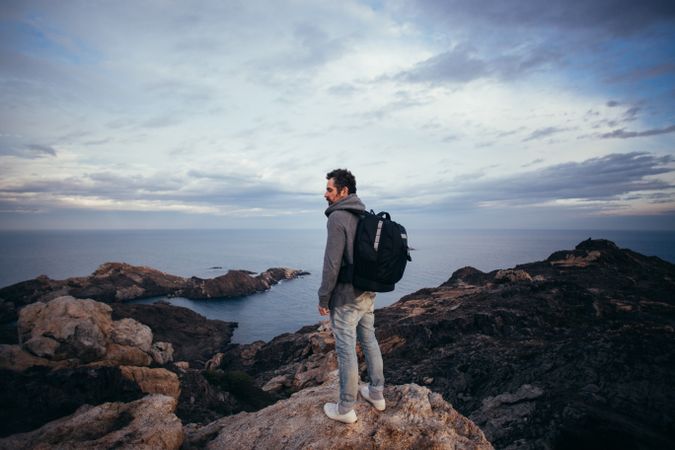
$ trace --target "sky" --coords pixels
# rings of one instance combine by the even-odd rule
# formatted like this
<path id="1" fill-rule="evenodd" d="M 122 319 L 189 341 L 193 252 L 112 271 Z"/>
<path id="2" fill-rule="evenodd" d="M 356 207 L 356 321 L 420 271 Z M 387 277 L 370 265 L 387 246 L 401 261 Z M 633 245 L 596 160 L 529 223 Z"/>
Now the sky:
<path id="1" fill-rule="evenodd" d="M 317 228 L 325 225 L 325 174 L 335 168 L 349 168 L 357 178 L 357 193 L 370 209 L 385 210 L 409 228 L 619 229 L 675 230 L 675 2 L 668 0 L 552 0 L 234 1 L 104 0 L 60 1 L 0 0 L 0 229 L 235 228 Z"/>

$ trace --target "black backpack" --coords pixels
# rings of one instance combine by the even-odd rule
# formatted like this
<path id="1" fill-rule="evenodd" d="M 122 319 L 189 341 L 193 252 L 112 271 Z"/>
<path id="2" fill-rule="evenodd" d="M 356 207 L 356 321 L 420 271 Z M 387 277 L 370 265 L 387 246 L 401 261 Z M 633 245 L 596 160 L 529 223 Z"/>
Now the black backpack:
<path id="1" fill-rule="evenodd" d="M 369 212 L 361 211 L 349 211 L 359 216 L 354 243 L 354 265 L 347 264 L 342 266 L 338 279 L 342 282 L 350 282 L 356 287 L 365 291 L 382 292 L 389 292 L 394 290 L 395 283 L 402 278 L 407 262 L 411 260 L 406 231 L 403 226 L 391 220 L 389 213 L 383 211 L 376 215 L 373 210 Z"/>

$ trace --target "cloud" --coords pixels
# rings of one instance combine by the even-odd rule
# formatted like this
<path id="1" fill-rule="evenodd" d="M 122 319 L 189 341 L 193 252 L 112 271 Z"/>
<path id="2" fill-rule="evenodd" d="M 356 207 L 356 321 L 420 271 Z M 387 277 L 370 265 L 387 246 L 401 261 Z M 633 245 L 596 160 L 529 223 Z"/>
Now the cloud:
<path id="1" fill-rule="evenodd" d="M 548 137 L 561 132 L 567 131 L 567 128 L 551 127 L 544 127 L 546 128 L 541 128 L 533 131 L 530 135 L 523 139 L 523 143 L 524 142 L 541 139 Z"/>
<path id="2" fill-rule="evenodd" d="M 435 84 L 440 82 L 463 83 L 487 76 L 491 72 L 486 62 L 474 55 L 472 51 L 465 47 L 459 47 L 440 54 L 416 64 L 412 69 L 401 72 L 393 77 L 397 80 L 418 83 L 422 82 Z"/>
<path id="3" fill-rule="evenodd" d="M 675 173 L 673 165 L 675 158 L 669 155 L 657 156 L 648 153 L 635 152 L 623 154 L 612 154 L 579 162 L 572 162 L 545 167 L 540 169 L 496 178 L 483 178 L 473 182 L 468 180 L 452 186 L 452 191 L 445 194 L 442 203 L 469 209 L 481 204 L 501 208 L 511 205 L 536 205 L 559 201 L 574 200 L 584 202 L 620 200 L 623 195 L 645 193 L 651 195 L 651 191 L 661 191 L 675 188 L 673 184 L 654 178 L 655 176 Z"/>
<path id="4" fill-rule="evenodd" d="M 638 132 L 634 131 L 627 131 L 624 129 L 618 129 L 608 133 L 601 134 L 599 137 L 605 139 L 610 139 L 614 138 L 625 139 L 639 137 L 644 137 L 658 135 L 667 134 L 675 132 L 675 125 L 671 125 L 671 126 L 664 128 L 651 129 L 643 131 Z"/>
<path id="5" fill-rule="evenodd" d="M 12 156 L 27 159 L 33 159 L 47 157 L 53 157 L 57 155 L 57 151 L 51 145 L 37 144 L 25 144 L 22 142 L 25 138 L 18 136 L 0 135 L 0 155 Z"/>
<path id="6" fill-rule="evenodd" d="M 672 164 L 675 160 L 672 156 L 656 156 L 645 153 L 636 152 L 624 154 L 612 154 L 579 162 L 574 162 L 556 165 L 496 181 L 496 191 L 500 193 L 495 199 L 521 201 L 525 199 L 529 201 L 546 201 L 564 199 L 609 199 L 633 192 L 667 189 L 675 186 L 661 180 L 646 178 L 674 172 Z"/>
<path id="7" fill-rule="evenodd" d="M 254 211 L 258 214 L 282 215 L 307 209 L 316 209 L 316 204 L 322 200 L 320 194 L 306 194 L 299 190 L 286 190 L 277 182 L 263 180 L 258 177 L 235 173 L 222 173 L 194 170 L 181 174 L 170 174 L 159 172 L 148 175 L 136 175 L 120 174 L 109 171 L 62 178 L 53 178 L 16 181 L 0 189 L 0 200 L 15 205 L 23 204 L 29 210 L 57 209 L 64 206 L 95 210 L 100 209 L 161 211 L 176 208 L 185 212 L 216 213 L 227 211 Z"/>
<path id="8" fill-rule="evenodd" d="M 477 50 L 467 45 L 457 45 L 452 49 L 415 64 L 411 69 L 402 71 L 393 76 L 393 80 L 415 83 L 444 84 L 456 84 L 465 83 L 484 78 L 494 78 L 502 80 L 508 80 L 520 77 L 535 70 L 540 67 L 559 59 L 559 55 L 552 49 L 536 48 L 514 49 L 509 53 L 488 57 L 479 55 Z"/>
<path id="9" fill-rule="evenodd" d="M 456 24 L 469 22 L 481 24 L 488 27 L 551 28 L 568 31 L 583 30 L 599 31 L 620 36 L 630 35 L 649 27 L 675 21 L 675 3 L 665 0 L 646 0 L 639 2 L 631 0 L 557 0 L 546 2 L 535 0 L 511 0 L 507 2 L 499 0 L 488 0 L 477 2 L 473 0 L 416 0 L 411 3 L 417 6 L 417 10 L 425 13 L 429 16 Z"/>

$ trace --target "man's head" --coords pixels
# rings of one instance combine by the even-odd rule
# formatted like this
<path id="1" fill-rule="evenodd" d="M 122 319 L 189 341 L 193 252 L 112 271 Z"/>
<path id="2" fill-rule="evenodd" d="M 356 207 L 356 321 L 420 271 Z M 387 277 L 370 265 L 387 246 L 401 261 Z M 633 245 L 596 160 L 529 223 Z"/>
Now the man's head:
<path id="1" fill-rule="evenodd" d="M 349 171 L 345 169 L 336 169 L 326 174 L 327 183 L 324 197 L 330 205 L 348 196 L 349 194 L 356 193 L 356 183 L 354 175 Z"/>

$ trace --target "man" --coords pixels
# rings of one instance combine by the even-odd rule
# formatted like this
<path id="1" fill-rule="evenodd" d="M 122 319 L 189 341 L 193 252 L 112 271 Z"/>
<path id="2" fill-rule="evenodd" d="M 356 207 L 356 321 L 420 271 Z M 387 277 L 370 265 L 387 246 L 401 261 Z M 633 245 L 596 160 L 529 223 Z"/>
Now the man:
<path id="1" fill-rule="evenodd" d="M 349 282 L 342 282 L 338 279 L 342 265 L 353 264 L 353 247 L 359 216 L 349 211 L 364 212 L 366 208 L 356 194 L 356 182 L 352 173 L 344 169 L 336 169 L 327 174 L 327 184 L 324 196 L 329 205 L 325 212 L 327 218 L 327 241 L 325 251 L 321 286 L 318 292 L 319 300 L 318 311 L 323 316 L 329 315 L 335 339 L 339 371 L 339 403 L 325 403 L 324 411 L 329 418 L 346 423 L 353 423 L 358 420 L 353 407 L 356 401 L 358 392 L 379 411 L 386 409 L 383 394 L 384 381 L 382 357 L 374 331 L 374 293 L 361 291 Z M 359 387 L 358 361 L 356 351 L 357 338 L 360 344 L 365 357 L 371 384 Z"/>

